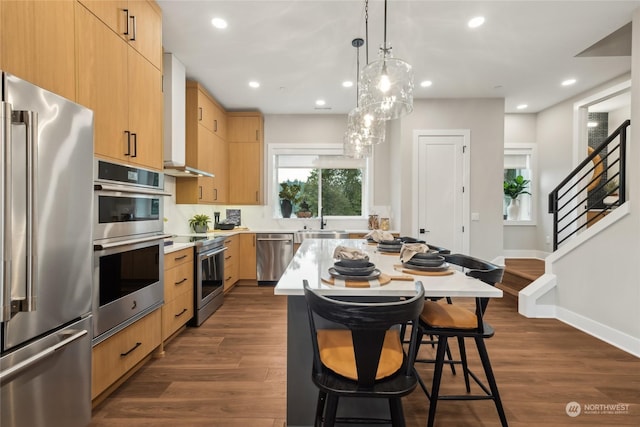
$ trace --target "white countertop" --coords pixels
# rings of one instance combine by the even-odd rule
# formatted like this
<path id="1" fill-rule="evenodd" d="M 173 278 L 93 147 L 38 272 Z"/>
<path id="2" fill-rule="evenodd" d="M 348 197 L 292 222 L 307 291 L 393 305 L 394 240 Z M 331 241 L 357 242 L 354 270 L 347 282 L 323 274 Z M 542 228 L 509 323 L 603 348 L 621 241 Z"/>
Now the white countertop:
<path id="1" fill-rule="evenodd" d="M 173 244 L 165 246 L 164 249 L 164 254 L 166 254 L 178 251 L 186 248 L 193 247 L 195 243 L 176 243 L 174 242 Z"/>
<path id="2" fill-rule="evenodd" d="M 394 280 L 385 285 L 371 288 L 358 288 L 334 286 L 322 282 L 321 277 L 329 277 L 328 268 L 334 264 L 333 253 L 338 245 L 358 248 L 368 253 L 370 261 L 383 273 L 394 276 L 407 275 L 394 269 L 394 265 L 400 264 L 399 254 L 390 255 L 377 252 L 376 246 L 368 245 L 365 240 L 357 239 L 305 239 L 275 288 L 274 293 L 278 295 L 304 295 L 303 288 L 303 280 L 307 280 L 312 289 L 319 289 L 323 294 L 330 295 L 402 296 L 409 296 L 415 292 L 414 282 Z M 425 295 L 429 297 L 502 297 L 502 291 L 477 279 L 466 276 L 461 271 L 455 271 L 453 275 L 443 276 L 430 276 L 414 275 L 415 280 L 421 280 L 425 289 Z"/>

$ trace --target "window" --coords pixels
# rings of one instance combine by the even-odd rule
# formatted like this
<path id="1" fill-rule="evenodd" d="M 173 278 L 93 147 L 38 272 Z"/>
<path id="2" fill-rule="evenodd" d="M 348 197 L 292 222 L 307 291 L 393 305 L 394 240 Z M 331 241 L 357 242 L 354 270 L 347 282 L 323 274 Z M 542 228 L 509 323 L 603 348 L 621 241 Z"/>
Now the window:
<path id="1" fill-rule="evenodd" d="M 281 147 L 284 143 L 279 146 L 270 148 L 273 161 L 273 200 L 277 201 L 274 205 L 274 217 L 282 217 L 301 218 L 318 217 L 322 209 L 324 216 L 355 217 L 363 217 L 365 213 L 367 194 L 366 188 L 368 163 L 367 159 L 361 160 L 348 159 L 337 153 L 341 153 L 341 146 L 331 149 L 325 149 L 319 148 L 315 150 L 310 148 L 298 149 Z M 293 199 L 291 213 L 286 212 L 285 208 L 280 206 L 280 192 L 285 188 L 298 190 Z"/>
<path id="2" fill-rule="evenodd" d="M 526 225 L 535 225 L 535 202 L 536 198 L 535 187 L 535 144 L 505 144 L 504 153 L 504 181 L 511 182 L 521 176 L 525 185 L 521 185 L 523 192 L 514 201 L 511 197 L 505 194 L 503 201 L 503 217 L 507 224 Z"/>

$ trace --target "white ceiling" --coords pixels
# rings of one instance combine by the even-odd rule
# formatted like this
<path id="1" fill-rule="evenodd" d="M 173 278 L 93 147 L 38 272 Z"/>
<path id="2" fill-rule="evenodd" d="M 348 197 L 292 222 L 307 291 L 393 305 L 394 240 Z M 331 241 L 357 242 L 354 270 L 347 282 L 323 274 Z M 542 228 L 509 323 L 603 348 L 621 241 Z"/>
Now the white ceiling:
<path id="1" fill-rule="evenodd" d="M 578 0 L 562 1 L 473 1 L 389 0 L 387 34 L 394 56 L 404 59 L 413 66 L 416 84 L 414 98 L 450 98 L 505 97 L 505 112 L 536 112 L 629 71 L 632 64 L 629 56 L 574 57 L 579 53 L 631 21 L 633 11 L 640 6 L 640 1 L 582 1 Z M 365 37 L 364 0 L 228 1 L 157 0 L 163 11 L 163 42 L 165 51 L 173 53 L 186 66 L 188 78 L 199 80 L 226 109 L 257 109 L 266 114 L 348 113 L 356 104 L 356 88 L 343 88 L 341 82 L 356 79 L 356 49 L 350 44 L 354 37 Z M 375 60 L 383 37 L 383 0 L 369 0 L 369 61 Z M 487 21 L 482 27 L 471 30 L 465 23 L 475 15 L 483 15 Z M 216 16 L 225 18 L 229 24 L 226 30 L 215 30 L 209 21 Z M 559 83 L 568 78 L 577 78 L 577 84 L 563 88 Z M 314 105 L 317 98 L 326 100 L 326 109 L 320 110 Z M 417 84 L 424 79 L 434 81 L 430 88 L 422 88 Z M 259 81 L 262 86 L 256 90 L 248 87 L 249 80 Z M 365 63 L 365 47 L 360 49 L 361 65 Z M 528 104 L 529 108 L 521 111 L 514 108 L 520 104 Z"/>

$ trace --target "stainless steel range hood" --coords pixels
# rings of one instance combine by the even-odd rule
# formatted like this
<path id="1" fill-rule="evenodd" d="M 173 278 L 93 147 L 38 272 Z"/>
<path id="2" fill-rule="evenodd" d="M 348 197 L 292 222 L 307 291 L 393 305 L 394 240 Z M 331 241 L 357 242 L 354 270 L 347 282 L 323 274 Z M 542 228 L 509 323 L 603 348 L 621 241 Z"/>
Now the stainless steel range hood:
<path id="1" fill-rule="evenodd" d="M 171 53 L 163 53 L 163 72 L 164 122 L 164 174 L 179 177 L 215 177 L 212 173 L 201 171 L 186 164 L 185 148 L 186 144 L 185 118 L 186 74 L 184 65 Z"/>

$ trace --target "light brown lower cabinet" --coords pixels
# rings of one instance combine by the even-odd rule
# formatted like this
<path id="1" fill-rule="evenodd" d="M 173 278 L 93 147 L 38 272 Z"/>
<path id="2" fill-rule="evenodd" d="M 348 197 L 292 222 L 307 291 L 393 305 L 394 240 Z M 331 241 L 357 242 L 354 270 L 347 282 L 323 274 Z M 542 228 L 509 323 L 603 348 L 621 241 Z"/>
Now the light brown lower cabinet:
<path id="1" fill-rule="evenodd" d="M 243 233 L 239 235 L 240 245 L 240 255 L 239 257 L 241 262 L 239 266 L 238 277 L 241 280 L 257 280 L 256 264 L 257 260 L 256 255 L 256 233 Z"/>
<path id="2" fill-rule="evenodd" d="M 158 309 L 137 321 L 125 329 L 93 347 L 92 354 L 92 401 L 133 368 L 161 344 L 161 310 Z"/>
<path id="3" fill-rule="evenodd" d="M 226 238 L 224 242 L 224 245 L 227 249 L 224 254 L 224 292 L 227 292 L 234 286 L 238 279 L 239 253 L 239 235 L 233 235 Z"/>
<path id="4" fill-rule="evenodd" d="M 175 333 L 189 321 L 194 316 L 194 253 L 193 248 L 185 248 L 185 249 L 169 253 L 164 256 L 164 263 L 165 267 L 164 276 L 164 300 L 165 304 L 162 308 L 162 340 L 165 341 Z"/>

